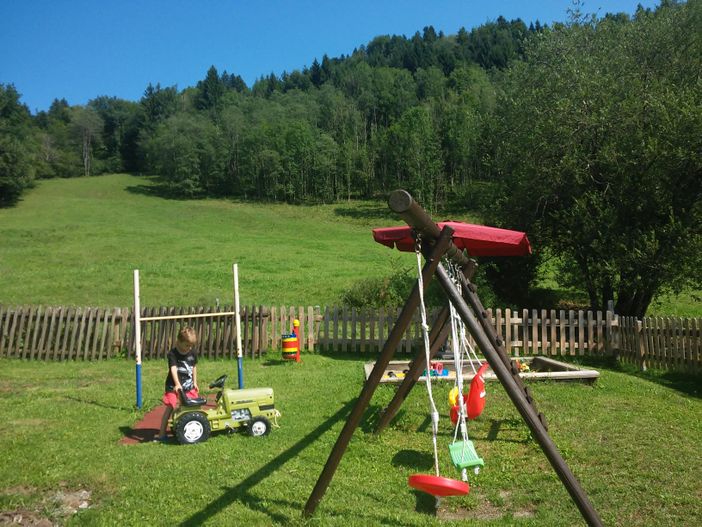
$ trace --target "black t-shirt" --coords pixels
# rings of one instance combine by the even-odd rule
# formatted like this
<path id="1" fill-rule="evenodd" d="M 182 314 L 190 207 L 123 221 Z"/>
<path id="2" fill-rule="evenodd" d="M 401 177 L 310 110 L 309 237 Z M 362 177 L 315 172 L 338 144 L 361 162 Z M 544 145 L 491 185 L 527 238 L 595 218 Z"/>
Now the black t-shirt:
<path id="1" fill-rule="evenodd" d="M 194 388 L 193 370 L 197 362 L 197 357 L 194 349 L 190 350 L 187 354 L 181 354 L 175 347 L 169 351 L 167 356 L 168 364 L 168 371 L 165 382 L 165 392 L 171 392 L 175 390 L 175 384 L 171 375 L 170 370 L 173 365 L 177 367 L 179 382 L 186 393 Z"/>

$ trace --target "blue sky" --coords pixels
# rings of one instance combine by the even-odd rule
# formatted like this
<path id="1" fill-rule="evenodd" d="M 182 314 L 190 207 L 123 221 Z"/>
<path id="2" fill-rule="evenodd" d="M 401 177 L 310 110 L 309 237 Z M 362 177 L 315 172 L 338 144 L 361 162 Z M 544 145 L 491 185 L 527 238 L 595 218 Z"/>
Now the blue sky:
<path id="1" fill-rule="evenodd" d="M 301 68 L 326 54 L 332 57 L 351 53 L 353 49 L 382 34 L 410 35 L 428 25 L 453 35 L 462 26 L 470 29 L 501 15 L 508 19 L 520 18 L 527 23 L 538 20 L 545 24 L 565 20 L 572 0 L 519 1 L 515 0 L 357 0 L 345 2 L 324 1 L 234 0 L 0 0 L 0 83 L 13 84 L 22 95 L 22 100 L 33 112 L 47 109 L 54 98 L 65 98 L 71 105 L 84 104 L 96 96 L 107 95 L 138 101 L 149 83 L 182 88 L 195 85 L 211 66 L 241 75 L 250 87 L 259 76 Z M 583 10 L 590 13 L 622 12 L 633 13 L 638 3 L 646 7 L 656 6 L 658 1 L 634 0 L 585 0 Z"/>

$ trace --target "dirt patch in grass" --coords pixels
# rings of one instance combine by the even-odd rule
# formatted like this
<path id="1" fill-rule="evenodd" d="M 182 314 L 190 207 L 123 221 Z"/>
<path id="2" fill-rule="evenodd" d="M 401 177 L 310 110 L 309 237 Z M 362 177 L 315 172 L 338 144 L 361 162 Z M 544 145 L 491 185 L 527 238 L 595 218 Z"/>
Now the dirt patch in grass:
<path id="1" fill-rule="evenodd" d="M 501 518 L 505 513 L 505 511 L 493 505 L 488 501 L 479 503 L 478 507 L 471 509 L 459 508 L 454 510 L 450 510 L 440 507 L 437 511 L 437 518 L 446 521 L 457 521 L 469 519 L 478 520 L 495 520 Z"/>
<path id="2" fill-rule="evenodd" d="M 44 419 L 32 418 L 28 418 L 24 419 L 19 419 L 10 421 L 11 426 L 21 426 L 34 427 L 47 425 L 48 421 Z"/>
<path id="3" fill-rule="evenodd" d="M 436 513 L 438 519 L 448 521 L 457 521 L 469 519 L 485 521 L 497 520 L 505 516 L 510 515 L 514 518 L 530 518 L 534 516 L 535 510 L 531 507 L 527 507 L 516 509 L 509 503 L 510 492 L 500 492 L 500 498 L 503 504 L 498 506 L 483 496 L 477 496 L 478 500 L 478 505 L 470 509 L 461 508 L 453 509 L 449 509 L 442 505 L 439 508 Z"/>
<path id="4" fill-rule="evenodd" d="M 486 499 L 480 499 L 477 507 L 469 509 L 459 508 L 452 510 L 447 509 L 442 506 L 437 510 L 437 518 L 446 521 L 457 521 L 469 519 L 487 521 L 500 519 L 509 511 L 495 505 Z"/>
<path id="5" fill-rule="evenodd" d="M 7 511 L 0 511 L 0 526 L 20 526 L 51 527 L 55 525 L 64 523 L 65 519 L 91 506 L 91 491 L 84 489 L 72 490 L 61 488 L 55 491 L 50 492 L 39 502 L 34 506 L 34 510 L 23 508 Z M 22 486 L 3 489 L 2 494 L 9 495 L 29 496 L 41 493 L 38 489 Z"/>
<path id="6" fill-rule="evenodd" d="M 0 382 L 0 393 L 13 393 L 16 389 L 10 383 L 6 382 Z"/>
<path id="7" fill-rule="evenodd" d="M 53 505 L 57 514 L 63 517 L 69 516 L 79 511 L 90 507 L 91 492 L 84 489 L 80 489 L 75 491 L 63 490 L 56 491 L 49 496 L 45 505 L 49 506 Z"/>
<path id="8" fill-rule="evenodd" d="M 19 509 L 12 511 L 6 511 L 0 512 L 0 526 L 23 526 L 46 527 L 52 527 L 55 525 L 49 519 L 45 518 L 34 512 L 24 509 Z"/>

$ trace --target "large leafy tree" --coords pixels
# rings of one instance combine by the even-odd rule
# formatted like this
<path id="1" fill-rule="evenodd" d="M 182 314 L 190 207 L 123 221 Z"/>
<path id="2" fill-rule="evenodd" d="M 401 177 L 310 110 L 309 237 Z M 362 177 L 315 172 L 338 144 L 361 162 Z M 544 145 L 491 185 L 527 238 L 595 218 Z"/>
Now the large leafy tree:
<path id="1" fill-rule="evenodd" d="M 219 194 L 224 193 L 222 177 L 224 173 L 225 147 L 221 132 L 205 117 L 198 115 L 176 114 L 159 125 L 145 144 L 148 167 L 163 178 L 166 187 L 171 194 L 186 197 L 198 196 L 204 193 Z"/>
<path id="2" fill-rule="evenodd" d="M 385 192 L 397 187 L 408 188 L 414 196 L 430 210 L 435 208 L 437 200 L 437 192 L 445 183 L 441 169 L 441 151 L 435 127 L 428 108 L 424 106 L 419 106 L 410 109 L 394 124 L 387 131 L 380 146 L 379 172 L 385 183 Z"/>
<path id="3" fill-rule="evenodd" d="M 97 111 L 90 107 L 77 106 L 72 108 L 72 118 L 71 122 L 75 140 L 78 145 L 80 150 L 83 169 L 83 175 L 88 176 L 93 175 L 93 161 L 94 157 L 95 143 L 99 141 L 101 132 L 103 128 L 103 122 Z"/>
<path id="4" fill-rule="evenodd" d="M 20 97 L 14 86 L 0 84 L 0 207 L 14 204 L 19 198 L 24 189 L 32 185 L 35 174 L 35 156 L 36 146 L 35 135 L 31 127 L 30 113 L 25 105 L 19 102 Z"/>
<path id="5" fill-rule="evenodd" d="M 493 131 L 495 147 L 490 161 L 502 185 L 502 202 L 494 209 L 505 224 L 526 229 L 539 244 L 559 256 L 562 282 L 582 286 L 588 293 L 593 307 L 601 307 L 614 297 L 618 313 L 643 316 L 656 292 L 701 282 L 698 261 L 702 247 L 702 84 L 699 76 L 702 69 L 702 2 L 696 0 L 683 4 L 667 2 L 654 12 L 639 10 L 632 21 L 612 16 L 601 20 L 576 18 L 569 24 L 537 36 L 527 50 L 526 61 L 514 65 L 505 76 Z"/>
<path id="6" fill-rule="evenodd" d="M 101 148 L 98 154 L 103 161 L 105 169 L 114 172 L 130 168 L 132 164 L 131 160 L 135 157 L 136 139 L 138 131 L 136 125 L 140 116 L 140 104 L 114 97 L 100 96 L 90 101 L 88 107 L 94 109 L 102 119 L 103 125 L 101 136 Z"/>

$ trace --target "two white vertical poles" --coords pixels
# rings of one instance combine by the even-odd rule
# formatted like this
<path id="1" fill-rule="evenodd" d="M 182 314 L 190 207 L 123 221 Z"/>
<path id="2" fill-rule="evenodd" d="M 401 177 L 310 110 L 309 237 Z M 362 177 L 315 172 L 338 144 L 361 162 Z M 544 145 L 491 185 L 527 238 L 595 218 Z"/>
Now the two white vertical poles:
<path id="1" fill-rule="evenodd" d="M 238 264 L 233 264 L 234 293 L 235 311 L 230 312 L 199 314 L 145 317 L 141 317 L 140 295 L 139 282 L 139 270 L 135 269 L 133 278 L 134 284 L 134 318 L 136 370 L 136 407 L 141 410 L 142 404 L 142 370 L 141 335 L 141 321 L 185 319 L 191 319 L 207 317 L 212 317 L 235 316 L 236 326 L 237 363 L 238 377 L 238 388 L 244 388 L 243 377 L 242 358 L 241 325 L 239 299 L 238 270 Z"/>

